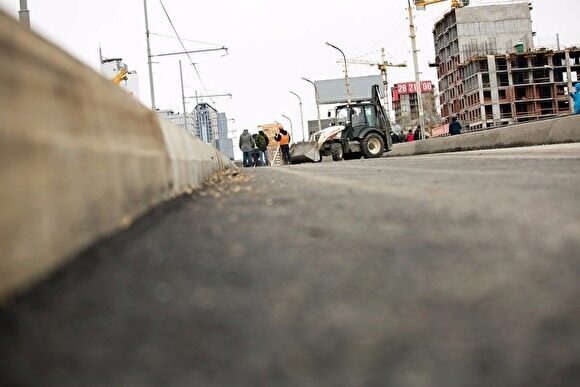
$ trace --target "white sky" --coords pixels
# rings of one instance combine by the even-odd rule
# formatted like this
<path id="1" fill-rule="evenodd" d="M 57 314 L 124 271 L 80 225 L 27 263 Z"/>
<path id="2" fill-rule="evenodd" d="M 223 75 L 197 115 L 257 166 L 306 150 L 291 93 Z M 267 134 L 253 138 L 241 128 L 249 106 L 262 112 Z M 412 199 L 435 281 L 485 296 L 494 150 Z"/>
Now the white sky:
<path id="1" fill-rule="evenodd" d="M 376 61 L 380 61 L 380 48 L 385 47 L 388 61 L 408 63 L 408 68 L 389 70 L 389 84 L 414 80 L 406 7 L 406 0 L 374 0 L 358 1 L 336 0 L 217 0 L 205 1 L 163 0 L 182 38 L 223 45 L 229 48 L 229 55 L 223 57 L 221 53 L 194 54 L 206 91 L 183 55 L 186 94 L 193 95 L 196 88 L 200 94 L 233 93 L 233 99 L 216 98 L 214 106 L 236 120 L 228 123 L 234 138 L 245 128 L 255 131 L 258 125 L 278 121 L 287 124 L 281 115 L 285 114 L 293 120 L 295 130 L 300 127 L 300 116 L 297 99 L 287 91 L 292 90 L 302 96 L 305 120 L 316 118 L 313 86 L 301 80 L 301 76 L 316 80 L 342 77 L 342 67 L 335 62 L 343 57 L 323 42 L 328 41 L 340 47 L 348 57 Z M 143 0 L 28 0 L 31 17 L 32 28 L 96 70 L 99 66 L 98 46 L 100 42 L 105 57 L 122 57 L 131 70 L 138 70 L 140 81 L 141 101 L 150 107 L 143 6 Z M 533 27 L 540 43 L 555 43 L 555 34 L 559 31 L 562 44 L 580 42 L 580 28 L 578 24 L 580 0 L 533 0 Z M 182 111 L 178 61 L 181 57 L 165 57 L 154 66 L 157 108 Z M 427 67 L 428 62 L 434 60 L 433 38 L 431 32 L 434 22 L 448 9 L 450 1 L 417 13 L 418 38 L 422 79 L 436 81 L 436 71 Z M 174 35 L 158 0 L 148 0 L 151 33 Z M 152 52 L 157 53 L 181 50 L 176 39 L 152 36 Z M 349 76 L 377 74 L 377 68 L 363 65 L 349 65 Z M 19 5 L 19 0 L 0 0 L 0 8 L 16 18 Z M 215 47 L 206 44 L 186 42 L 188 49 Z M 323 107 L 321 113 L 324 117 L 328 109 Z"/>

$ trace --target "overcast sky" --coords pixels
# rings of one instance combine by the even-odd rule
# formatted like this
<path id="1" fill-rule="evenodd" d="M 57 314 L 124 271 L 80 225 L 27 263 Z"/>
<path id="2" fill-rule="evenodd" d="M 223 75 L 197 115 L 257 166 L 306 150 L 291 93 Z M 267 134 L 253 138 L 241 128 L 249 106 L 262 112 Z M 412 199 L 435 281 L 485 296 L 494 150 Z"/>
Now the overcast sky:
<path id="1" fill-rule="evenodd" d="M 389 70 L 389 84 L 414 80 L 406 6 L 406 0 L 374 0 L 358 1 L 336 0 L 213 0 L 209 1 L 163 0 L 180 35 L 185 38 L 188 49 L 201 49 L 225 45 L 229 50 L 227 57 L 220 53 L 194 54 L 204 87 L 183 56 L 186 94 L 233 93 L 233 99 L 215 98 L 215 107 L 235 120 L 229 128 L 239 134 L 244 127 L 254 131 L 258 125 L 278 121 L 285 123 L 282 114 L 290 115 L 295 128 L 301 126 L 297 99 L 287 91 L 291 89 L 303 97 L 305 120 L 316 118 L 313 86 L 301 80 L 301 76 L 316 80 L 342 77 L 342 67 L 335 62 L 342 58 L 339 53 L 323 44 L 328 41 L 340 47 L 348 57 L 372 61 L 380 61 L 380 48 L 385 47 L 388 61 L 408 63 L 409 68 Z M 100 43 L 105 57 L 123 57 L 130 69 L 139 72 L 141 101 L 150 107 L 149 84 L 147 68 L 143 0 L 28 0 L 31 17 L 32 28 L 96 70 L 99 66 L 98 47 Z M 555 35 L 559 31 L 562 43 L 580 42 L 578 19 L 580 12 L 580 0 L 534 0 L 532 15 L 534 30 L 540 43 L 555 43 Z M 180 57 L 166 57 L 154 65 L 157 108 L 182 111 L 178 61 Z M 422 79 L 436 81 L 436 72 L 427 65 L 434 57 L 432 25 L 448 9 L 450 1 L 417 12 L 418 38 Z M 158 0 L 148 0 L 151 33 L 172 36 L 172 31 Z M 179 42 L 171 38 L 155 35 L 152 39 L 152 52 L 157 53 L 180 50 Z M 363 65 L 351 65 L 348 73 L 353 76 L 377 74 L 377 68 Z M 17 18 L 18 0 L 0 0 L 0 8 Z"/>

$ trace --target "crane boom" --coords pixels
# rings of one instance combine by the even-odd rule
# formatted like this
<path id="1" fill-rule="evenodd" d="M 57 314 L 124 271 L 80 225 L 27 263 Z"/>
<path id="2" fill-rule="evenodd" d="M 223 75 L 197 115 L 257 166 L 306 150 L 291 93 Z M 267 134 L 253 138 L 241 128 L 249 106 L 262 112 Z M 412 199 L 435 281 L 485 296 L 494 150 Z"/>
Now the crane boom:
<path id="1" fill-rule="evenodd" d="M 433 4 L 440 3 L 448 0 L 414 0 L 414 3 L 418 10 L 424 10 L 426 6 Z M 451 7 L 454 8 L 460 8 L 469 5 L 469 0 L 452 0 L 451 3 Z"/>

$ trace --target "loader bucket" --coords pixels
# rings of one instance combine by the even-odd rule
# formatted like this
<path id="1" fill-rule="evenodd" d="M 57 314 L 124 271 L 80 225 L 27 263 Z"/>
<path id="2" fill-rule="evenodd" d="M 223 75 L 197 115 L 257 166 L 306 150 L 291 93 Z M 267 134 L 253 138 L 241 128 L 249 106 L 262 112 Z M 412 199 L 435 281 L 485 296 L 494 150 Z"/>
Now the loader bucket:
<path id="1" fill-rule="evenodd" d="M 321 157 L 316 143 L 314 142 L 303 141 L 303 142 L 294 143 L 290 149 L 290 155 L 291 163 L 294 164 L 313 162 L 317 162 L 321 160 Z"/>

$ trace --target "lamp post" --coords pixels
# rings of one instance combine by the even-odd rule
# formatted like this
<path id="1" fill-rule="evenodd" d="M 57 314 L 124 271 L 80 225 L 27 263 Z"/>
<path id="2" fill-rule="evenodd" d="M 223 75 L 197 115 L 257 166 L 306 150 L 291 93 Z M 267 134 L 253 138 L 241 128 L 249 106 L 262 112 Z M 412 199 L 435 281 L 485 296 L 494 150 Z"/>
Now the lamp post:
<path id="1" fill-rule="evenodd" d="M 303 141 L 306 141 L 306 136 L 304 130 L 303 110 L 302 103 L 300 96 L 296 93 L 292 91 L 289 91 L 289 92 L 297 97 L 299 101 L 300 112 L 301 118 L 301 125 L 303 137 Z"/>
<path id="2" fill-rule="evenodd" d="M 304 77 L 302 77 L 303 80 L 313 85 L 315 90 L 315 95 L 317 111 L 318 127 L 320 132 L 322 130 L 321 123 L 320 115 L 320 111 L 319 107 L 320 105 L 318 89 L 315 83 L 312 81 Z"/>
<path id="3" fill-rule="evenodd" d="M 30 14 L 27 5 L 27 0 L 20 0 L 19 20 L 21 24 L 25 26 L 26 28 L 30 29 Z"/>
<path id="4" fill-rule="evenodd" d="M 334 45 L 328 42 L 325 42 L 325 44 L 337 50 L 342 54 L 344 61 L 345 84 L 348 104 L 349 106 L 351 103 L 351 97 L 349 80 L 348 76 L 347 61 L 346 57 L 344 53 L 341 49 Z"/>
<path id="5" fill-rule="evenodd" d="M 282 117 L 283 117 L 288 120 L 290 124 L 290 128 L 292 140 L 294 137 L 292 121 L 289 117 L 283 114 L 282 113 Z"/>

